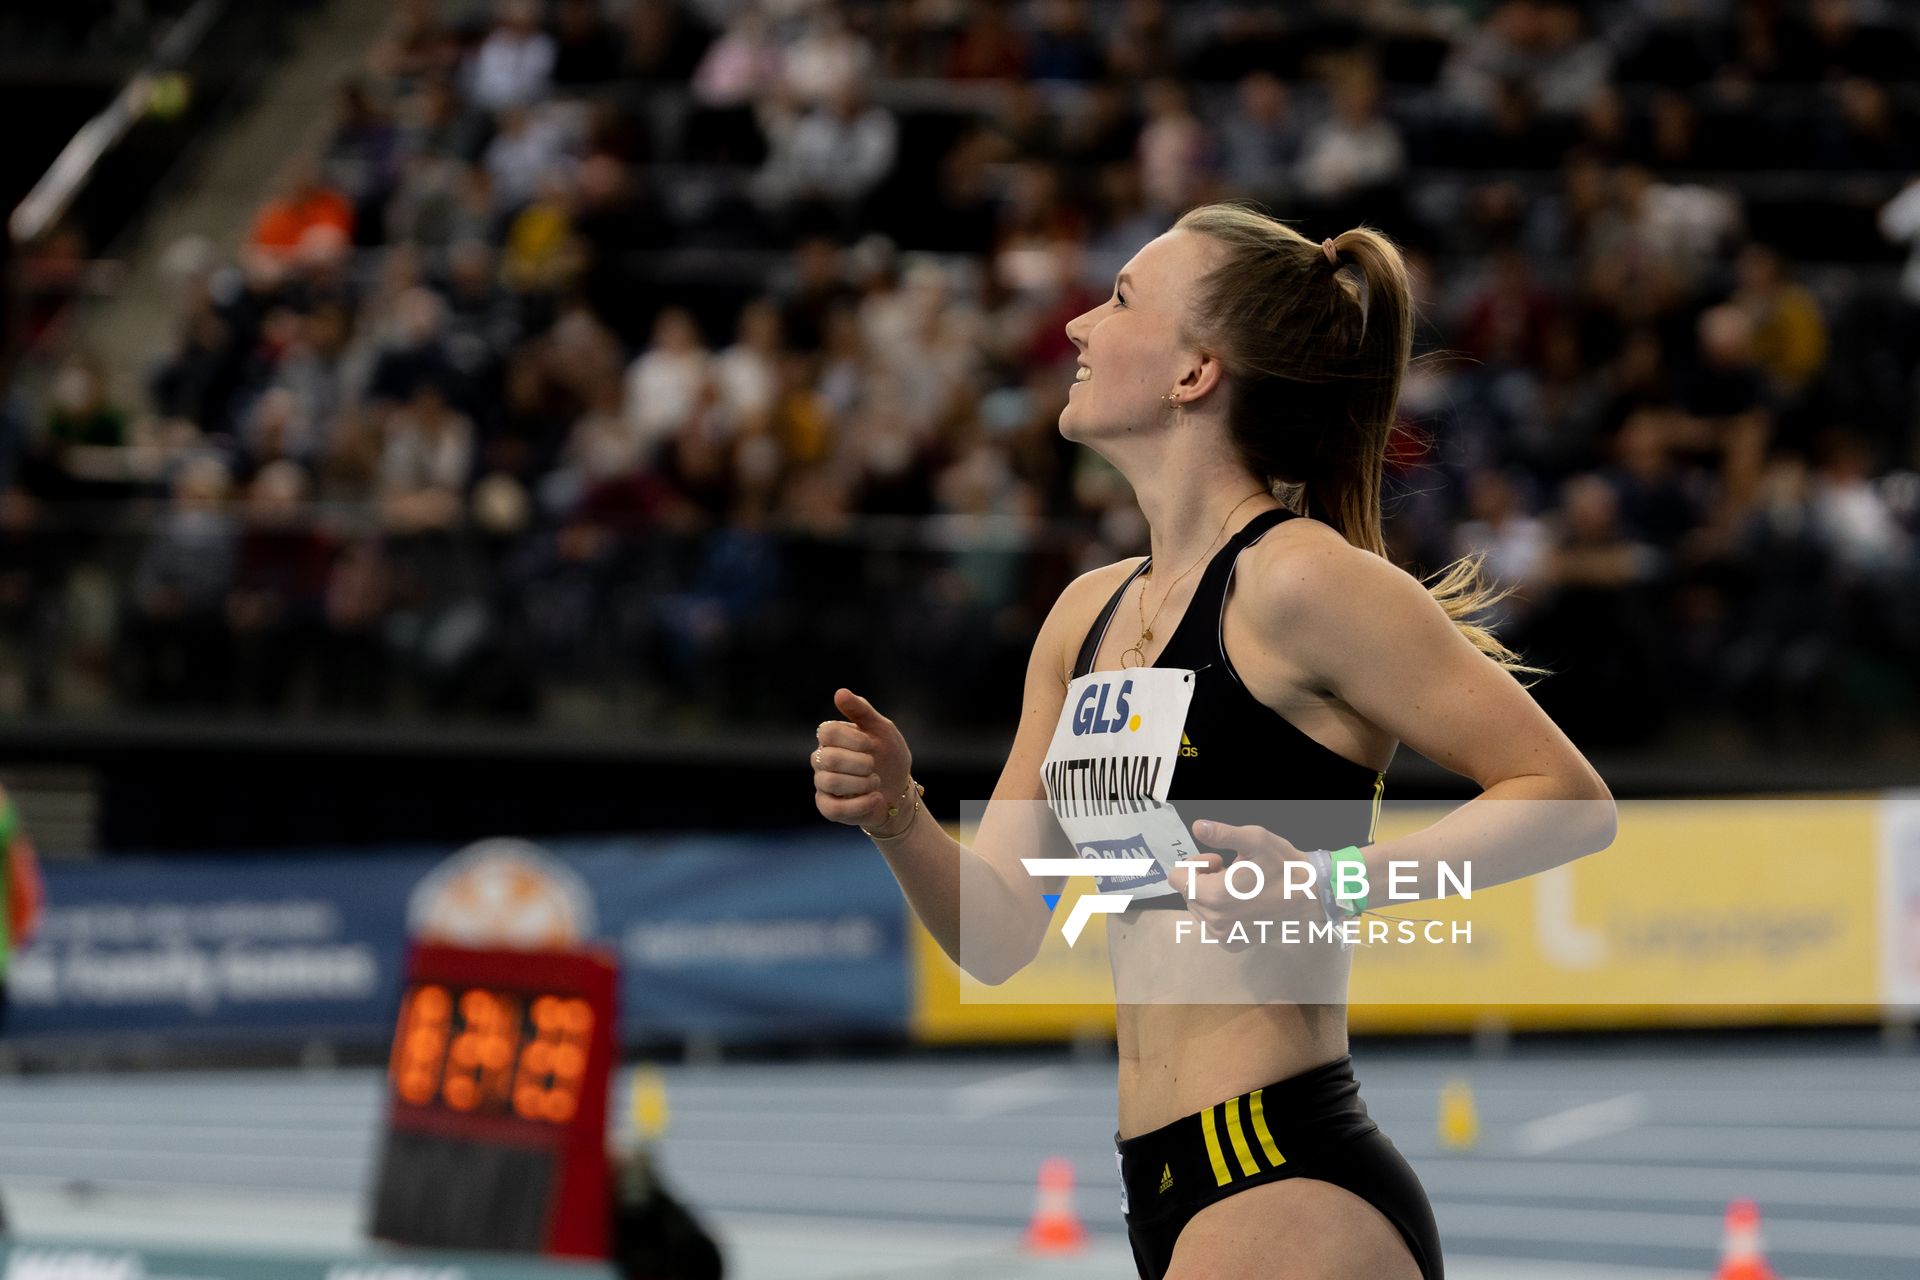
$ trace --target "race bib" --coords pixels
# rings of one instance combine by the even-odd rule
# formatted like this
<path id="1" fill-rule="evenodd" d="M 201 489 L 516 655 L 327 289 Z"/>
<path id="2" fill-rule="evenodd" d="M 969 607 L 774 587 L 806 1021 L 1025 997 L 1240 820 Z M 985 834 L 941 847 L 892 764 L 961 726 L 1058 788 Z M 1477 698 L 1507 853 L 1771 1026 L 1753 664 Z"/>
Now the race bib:
<path id="1" fill-rule="evenodd" d="M 1094 859 L 1151 857 L 1156 864 L 1145 875 L 1095 877 L 1100 892 L 1130 892 L 1135 898 L 1153 898 L 1177 892 L 1170 879 L 1178 860 L 1193 856 L 1196 844 L 1168 798 L 1194 687 L 1194 671 L 1168 668 L 1134 668 L 1087 674 L 1069 684 L 1065 705 L 1043 766 L 1043 782 L 1049 806 L 1080 857 Z"/>

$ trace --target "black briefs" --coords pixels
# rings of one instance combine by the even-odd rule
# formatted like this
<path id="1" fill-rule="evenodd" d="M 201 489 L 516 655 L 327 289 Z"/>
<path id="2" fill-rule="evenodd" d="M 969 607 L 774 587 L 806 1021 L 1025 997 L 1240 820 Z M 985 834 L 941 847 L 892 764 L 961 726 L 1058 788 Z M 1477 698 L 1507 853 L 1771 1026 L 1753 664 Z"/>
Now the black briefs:
<path id="1" fill-rule="evenodd" d="M 1436 1225 L 1427 1197 L 1411 1167 L 1368 1115 L 1347 1055 L 1131 1139 L 1117 1140 L 1129 1236 L 1141 1280 L 1161 1280 L 1170 1265 L 1178 1237 L 1191 1219 L 1208 1205 L 1253 1186 L 1292 1177 L 1316 1178 L 1350 1191 L 1378 1209 L 1397 1229 L 1426 1280 L 1444 1280 Z"/>

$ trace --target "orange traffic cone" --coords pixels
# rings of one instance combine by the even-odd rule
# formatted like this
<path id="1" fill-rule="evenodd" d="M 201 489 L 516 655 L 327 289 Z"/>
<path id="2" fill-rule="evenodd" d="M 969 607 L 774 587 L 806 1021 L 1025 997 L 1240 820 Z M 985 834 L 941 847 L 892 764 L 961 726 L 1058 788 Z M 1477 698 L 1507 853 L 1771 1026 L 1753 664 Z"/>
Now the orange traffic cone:
<path id="1" fill-rule="evenodd" d="M 1730 1203 L 1726 1211 L 1723 1233 L 1722 1256 L 1715 1280 L 1779 1280 L 1765 1259 L 1760 1229 L 1760 1213 L 1752 1199 L 1739 1199 Z"/>
<path id="2" fill-rule="evenodd" d="M 1070 1160 L 1057 1156 L 1046 1159 L 1039 1170 L 1035 1211 L 1025 1237 L 1025 1247 L 1030 1253 L 1057 1254 L 1077 1252 L 1085 1247 L 1087 1238 L 1085 1229 L 1075 1214 L 1073 1203 L 1074 1171 Z"/>

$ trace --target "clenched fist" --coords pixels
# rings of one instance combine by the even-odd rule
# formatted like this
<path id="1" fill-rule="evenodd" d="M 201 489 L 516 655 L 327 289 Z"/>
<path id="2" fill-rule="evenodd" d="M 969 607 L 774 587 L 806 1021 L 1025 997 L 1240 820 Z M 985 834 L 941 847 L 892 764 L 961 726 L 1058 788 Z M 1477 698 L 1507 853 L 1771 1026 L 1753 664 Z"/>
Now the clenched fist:
<path id="1" fill-rule="evenodd" d="M 819 813 L 833 822 L 864 827 L 882 836 L 904 829 L 914 798 L 902 798 L 911 781 L 911 753 L 897 726 L 860 696 L 843 687 L 834 693 L 835 706 L 847 719 L 822 721 L 817 732 L 819 747 L 810 756 Z M 898 816 L 889 816 L 889 807 L 898 807 Z"/>

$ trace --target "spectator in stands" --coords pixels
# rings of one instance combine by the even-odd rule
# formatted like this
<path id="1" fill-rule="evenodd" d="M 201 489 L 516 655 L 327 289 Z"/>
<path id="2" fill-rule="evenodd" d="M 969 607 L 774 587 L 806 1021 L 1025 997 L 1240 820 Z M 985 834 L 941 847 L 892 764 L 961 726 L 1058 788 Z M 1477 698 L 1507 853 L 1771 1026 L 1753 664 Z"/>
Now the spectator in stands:
<path id="1" fill-rule="evenodd" d="M 240 444 L 249 467 L 258 467 L 280 459 L 303 464 L 312 462 L 323 450 L 322 428 L 292 391 L 284 386 L 272 386 L 256 398 L 242 426 Z"/>
<path id="2" fill-rule="evenodd" d="M 1817 156 L 1826 169 L 1857 172 L 1868 171 L 1906 173 L 1920 163 L 1920 146 L 1915 141 L 1916 116 L 1901 109 L 1885 85 L 1854 76 L 1832 87 L 1835 111 L 1824 121 Z"/>
<path id="3" fill-rule="evenodd" d="M 719 354 L 712 369 L 732 432 L 753 434 L 767 429 L 777 393 L 782 350 L 779 308 L 769 296 L 751 300 L 740 312 L 735 342 Z"/>
<path id="4" fill-rule="evenodd" d="M 375 245 L 384 241 L 383 212 L 398 180 L 401 155 L 401 133 L 382 104 L 376 101 L 368 84 L 358 78 L 349 78 L 338 88 L 335 123 L 324 153 L 322 168 L 330 185 L 354 203 L 353 228 L 360 245 Z"/>
<path id="5" fill-rule="evenodd" d="M 1909 78 L 1915 65 L 1920 65 L 1920 52 L 1910 31 L 1888 25 L 1862 23 L 1858 0 L 1809 0 L 1806 29 L 1810 38 L 1812 64 L 1818 68 L 1820 78 L 1830 80 L 1852 77 L 1881 82 Z"/>
<path id="6" fill-rule="evenodd" d="M 393 405 L 409 399 L 423 382 L 434 382 L 443 395 L 451 395 L 459 380 L 446 343 L 446 305 L 434 291 L 422 285 L 414 285 L 403 290 L 394 301 L 386 337 L 376 345 L 365 393 L 377 427 Z"/>
<path id="7" fill-rule="evenodd" d="M 1517 249 L 1506 249 L 1495 254 L 1491 276 L 1469 301 L 1458 321 L 1459 343 L 1464 353 L 1489 366 L 1535 368 L 1542 365 L 1554 315 L 1554 301 L 1550 292 L 1539 283 L 1527 254 Z"/>
<path id="8" fill-rule="evenodd" d="M 288 161 L 279 194 L 260 208 L 250 235 L 250 243 L 262 252 L 285 258 L 295 253 L 312 230 L 325 227 L 350 240 L 354 227 L 354 207 L 349 197 L 323 183 L 316 160 L 304 153 Z"/>
<path id="9" fill-rule="evenodd" d="M 322 710 L 372 712 L 383 708 L 389 662 L 382 631 L 392 596 L 392 571 L 375 540 L 361 540 L 347 544 L 329 572 L 323 602 L 323 624 L 316 654 L 316 688 L 318 705 Z"/>
<path id="10" fill-rule="evenodd" d="M 602 84 L 615 80 L 621 71 L 622 43 L 618 30 L 602 16 L 598 0 L 556 0 L 553 11 L 553 31 L 555 52 L 552 73 L 553 84 L 563 89 Z"/>
<path id="11" fill-rule="evenodd" d="M 1661 696 L 1669 669 L 1648 588 L 1663 572 L 1663 558 L 1652 548 L 1627 536 L 1618 523 L 1618 498 L 1610 484 L 1595 474 L 1572 477 L 1563 488 L 1553 544 L 1540 568 L 1545 597 L 1527 637 L 1535 659 L 1556 670 L 1582 672 L 1580 680 L 1561 683 L 1542 699 L 1553 703 L 1560 723 L 1572 722 L 1584 735 L 1611 742 L 1639 741 L 1654 733 L 1669 708 Z M 1634 716 L 1618 715 L 1619 705 L 1632 705 Z"/>
<path id="12" fill-rule="evenodd" d="M 810 236 L 796 245 L 790 259 L 775 280 L 775 294 L 780 300 L 783 331 L 791 350 L 814 353 L 822 347 L 827 313 L 838 303 L 851 297 L 853 292 L 843 275 L 840 249 L 830 236 Z"/>
<path id="13" fill-rule="evenodd" d="M 1123 0 L 1115 22 L 1110 26 L 1106 47 L 1106 80 L 1149 81 L 1155 79 L 1173 79 L 1179 76 L 1181 51 L 1171 28 L 1170 17 L 1164 0 Z"/>
<path id="14" fill-rule="evenodd" d="M 607 378 L 593 389 L 585 412 L 572 424 L 559 459 L 560 466 L 544 488 L 545 500 L 555 510 L 573 507 L 582 493 L 596 485 L 620 479 L 641 470 L 648 461 L 650 446 L 665 438 L 677 424 L 670 423 L 667 430 L 651 440 L 625 411 L 621 386 L 617 379 Z"/>
<path id="15" fill-rule="evenodd" d="M 1909 246 L 1909 255 L 1899 281 L 1900 294 L 1911 307 L 1920 309 L 1920 174 L 1908 179 L 1902 190 L 1882 207 L 1878 215 L 1878 225 L 1883 235 L 1894 244 Z"/>
<path id="16" fill-rule="evenodd" d="M 399 0 L 393 24 L 369 56 L 369 65 L 381 75 L 403 83 L 434 78 L 452 70 L 459 61 L 459 46 L 451 31 L 439 21 L 437 0 Z"/>
<path id="17" fill-rule="evenodd" d="M 577 193 L 572 175 L 557 167 L 544 173 L 537 198 L 514 216 L 506 231 L 501 270 L 507 283 L 526 300 L 556 298 L 568 292 L 579 281 L 587 265 L 586 248 L 576 232 Z"/>
<path id="18" fill-rule="evenodd" d="M 1813 474 L 1810 502 L 1813 527 L 1831 556 L 1840 564 L 1864 574 L 1878 574 L 1905 569 L 1913 552 L 1912 540 L 1895 517 L 1884 492 L 1872 479 L 1873 457 L 1863 441 L 1851 430 L 1832 431 L 1820 442 L 1818 463 Z"/>
<path id="19" fill-rule="evenodd" d="M 852 28 L 841 5 L 832 0 L 815 5 L 799 37 L 787 45 L 782 62 L 782 88 L 803 113 L 818 105 L 835 103 L 862 84 L 870 72 L 874 53 L 868 41 Z"/>
<path id="20" fill-rule="evenodd" d="M 231 480 L 227 466 L 215 456 L 204 454 L 186 460 L 173 478 L 171 503 L 141 552 L 130 583 L 130 598 L 123 616 L 122 654 L 134 697 L 147 704 L 211 706 L 220 703 L 227 690 L 229 635 L 225 610 L 234 575 L 235 525 L 225 506 Z"/>
<path id="21" fill-rule="evenodd" d="M 1752 326 L 1753 356 L 1769 378 L 1774 396 L 1783 398 L 1800 393 L 1821 372 L 1827 359 L 1828 338 L 1820 309 L 1810 290 L 1790 279 L 1780 253 L 1770 246 L 1756 242 L 1743 247 L 1737 261 L 1737 285 L 1732 301 L 1746 313 Z"/>
<path id="22" fill-rule="evenodd" d="M 337 303 L 326 302 L 299 317 L 295 336 L 275 371 L 273 386 L 286 389 L 312 427 L 317 448 L 323 452 L 331 447 L 335 426 L 348 410 L 351 398 L 346 358 L 351 322 L 349 310 Z"/>
<path id="23" fill-rule="evenodd" d="M 1730 302 L 1704 311 L 1696 324 L 1697 346 L 1691 367 L 1682 379 L 1681 412 L 1670 417 L 1672 440 L 1682 456 L 1717 464 L 1722 486 L 1721 521 L 1733 519 L 1747 507 L 1758 485 L 1775 422 L 1772 403 L 1755 356 L 1752 324 L 1746 313 Z"/>
<path id="24" fill-rule="evenodd" d="M 1628 418 L 1613 440 L 1613 462 L 1600 473 L 1613 487 L 1621 525 L 1631 538 L 1670 553 L 1676 551 L 1703 523 L 1712 495 L 1712 478 L 1697 468 L 1679 466 L 1669 444 L 1670 417 L 1645 409 Z"/>
<path id="25" fill-rule="evenodd" d="M 668 308 L 655 321 L 651 345 L 632 363 L 625 377 L 625 416 L 643 455 L 676 432 L 690 420 L 712 374 L 710 356 L 693 316 L 681 308 Z"/>
<path id="26" fill-rule="evenodd" d="M 1026 42 L 1012 19 L 1009 0 L 983 0 L 968 7 L 966 22 L 951 47 L 945 66 L 945 78 L 958 81 L 977 80 L 1021 81 L 1027 76 Z"/>
<path id="27" fill-rule="evenodd" d="M 248 486 L 231 590 L 225 606 L 233 640 L 233 666 L 236 698 L 244 705 L 273 710 L 285 706 L 314 643 L 333 547 L 305 507 L 309 486 L 306 473 L 295 463 L 284 459 L 262 466 Z"/>
<path id="28" fill-rule="evenodd" d="M 626 7 L 626 42 L 623 75 L 644 81 L 659 80 L 684 83 L 693 74 L 713 37 L 711 31 L 678 0 L 632 0 Z"/>
<path id="29" fill-rule="evenodd" d="M 190 423 L 195 430 L 208 431 L 223 427 L 228 420 L 227 407 L 243 375 L 243 354 L 233 341 L 231 329 L 202 286 L 189 286 L 174 352 L 157 366 L 147 387 L 154 410 L 164 418 Z"/>
<path id="30" fill-rule="evenodd" d="M 1920 459 L 1920 414 L 1914 411 L 1920 404 L 1920 175 L 1908 179 L 1904 188 L 1881 208 L 1876 219 L 1882 235 L 1891 243 L 1907 246 L 1908 256 L 1898 282 L 1897 298 L 1888 309 L 1891 321 L 1888 335 L 1896 376 L 1902 383 L 1898 397 L 1910 438 L 1910 456 Z"/>
<path id="31" fill-rule="evenodd" d="M 6 639 L 5 660 L 0 669 L 7 673 L 5 706 L 39 712 L 49 708 L 61 642 L 60 633 L 71 557 L 63 552 L 63 541 L 47 524 L 42 502 L 25 486 L 13 484 L 0 491 L 0 635 Z"/>
<path id="32" fill-rule="evenodd" d="M 1152 82 L 1146 90 L 1147 120 L 1140 134 L 1139 151 L 1143 187 L 1150 202 L 1171 217 L 1203 198 L 1203 183 L 1213 164 L 1212 139 L 1189 105 L 1187 94 L 1177 81 L 1163 79 Z"/>
<path id="33" fill-rule="evenodd" d="M 1481 470 L 1467 476 L 1466 518 L 1455 528 L 1452 556 L 1482 555 L 1484 571 L 1492 584 L 1522 588 L 1540 585 L 1552 544 L 1552 531 L 1546 523 L 1528 512 L 1521 489 L 1512 476 L 1498 470 Z M 1502 627 L 1522 627 L 1535 602 L 1524 589 L 1502 597 L 1488 623 Z"/>
<path id="34" fill-rule="evenodd" d="M 550 174 L 562 168 L 568 142 L 560 117 L 551 111 L 513 104 L 500 111 L 497 130 L 484 155 L 496 218 L 510 218 L 533 200 Z"/>
<path id="35" fill-rule="evenodd" d="M 1134 163 L 1141 121 L 1134 109 L 1133 95 L 1108 82 L 1100 82 L 1085 87 L 1080 95 L 1077 109 L 1069 112 L 1063 121 L 1056 141 L 1060 162 L 1084 172 L 1099 172 L 1113 165 Z"/>
<path id="36" fill-rule="evenodd" d="M 540 7 L 537 0 L 498 0 L 492 29 L 473 54 L 466 68 L 468 94 L 474 105 L 491 112 L 530 104 L 544 95 L 552 75 L 557 54 L 555 42 L 540 26 Z"/>
<path id="37" fill-rule="evenodd" d="M 465 490 L 474 466 L 475 433 L 471 420 L 450 405 L 443 383 L 432 376 L 419 378 L 408 401 L 389 417 L 378 479 L 382 516 L 387 527 L 401 533 L 454 529 L 462 522 Z"/>
<path id="38" fill-rule="evenodd" d="M 789 209 L 795 206 L 824 205 L 846 226 L 855 225 L 863 203 L 892 171 L 897 158 L 898 125 L 891 112 L 868 101 L 858 80 L 849 79 L 830 92 L 823 101 L 798 118 L 776 122 L 769 130 L 772 145 L 768 159 L 758 178 L 757 194 L 771 208 Z"/>
<path id="39" fill-rule="evenodd" d="M 45 420 L 44 447 L 56 452 L 73 446 L 119 446 L 129 442 L 129 426 L 126 412 L 109 398 L 106 371 L 97 356 L 85 353 L 71 355 L 54 374 L 50 408 Z"/>
<path id="40" fill-rule="evenodd" d="M 1741 521 L 1729 570 L 1740 586 L 1723 642 L 1709 649 L 1704 674 L 1712 685 L 1726 688 L 1747 724 L 1759 731 L 1770 744 L 1776 741 L 1790 710 L 1803 711 L 1825 686 L 1841 647 L 1831 622 L 1835 614 L 1830 555 L 1812 522 L 1809 469 L 1804 457 L 1788 454 L 1771 459 L 1751 509 Z"/>
<path id="41" fill-rule="evenodd" d="M 1349 62 L 1336 72 L 1331 84 L 1332 115 L 1309 129 L 1303 141 L 1296 181 L 1304 194 L 1326 203 L 1345 201 L 1385 187 L 1399 179 L 1408 159 L 1399 130 L 1382 114 L 1377 73 L 1365 62 Z"/>
<path id="42" fill-rule="evenodd" d="M 1093 31 L 1091 10 L 1085 0 L 1037 0 L 1038 27 L 1029 44 L 1028 73 L 1034 80 L 1084 82 L 1101 80 L 1106 72 L 1106 57 Z"/>
<path id="43" fill-rule="evenodd" d="M 448 256 L 446 275 L 441 291 L 447 317 L 444 342 L 448 360 L 467 386 L 489 391 L 497 385 L 498 371 L 520 333 L 517 302 L 499 282 L 495 255 L 490 245 L 481 241 L 465 241 L 453 247 Z"/>
<path id="44" fill-rule="evenodd" d="M 1061 121 L 1037 86 L 1029 81 L 1007 85 L 987 125 L 987 129 L 995 144 L 994 151 L 996 159 L 1002 162 L 1037 160 L 1052 161 L 1061 154 Z"/>
<path id="45" fill-rule="evenodd" d="M 1219 125 L 1220 173 L 1229 191 L 1275 205 L 1284 204 L 1290 193 L 1292 172 L 1301 144 L 1300 132 L 1293 118 L 1289 94 L 1282 80 L 1268 71 L 1252 71 L 1237 84 L 1232 113 Z"/>
<path id="46" fill-rule="evenodd" d="M 1611 64 L 1605 44 L 1586 35 L 1581 8 L 1570 0 L 1501 0 L 1487 20 L 1457 43 L 1443 71 L 1444 90 L 1453 101 L 1480 112 L 1490 112 L 1502 83 L 1521 81 L 1546 111 L 1578 113 L 1606 82 Z"/>
<path id="47" fill-rule="evenodd" d="M 739 107 L 749 103 L 768 86 L 781 82 L 784 48 L 774 40 L 765 13 L 756 6 L 747 6 L 735 11 L 723 33 L 708 48 L 692 78 L 690 88 L 694 99 L 708 107 L 719 109 Z"/>

